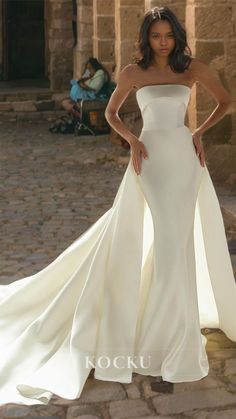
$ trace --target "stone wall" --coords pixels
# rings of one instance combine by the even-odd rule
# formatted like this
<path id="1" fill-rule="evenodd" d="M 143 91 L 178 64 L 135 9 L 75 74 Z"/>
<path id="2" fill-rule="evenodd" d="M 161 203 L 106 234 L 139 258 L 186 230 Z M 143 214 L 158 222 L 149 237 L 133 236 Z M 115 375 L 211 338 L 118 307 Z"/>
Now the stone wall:
<path id="1" fill-rule="evenodd" d="M 152 7 L 161 5 L 159 1 L 153 0 L 100 0 L 88 1 L 78 0 L 79 7 L 83 9 L 80 13 L 79 22 L 86 17 L 89 28 L 90 37 L 87 36 L 88 28 L 86 32 L 82 31 L 83 25 L 78 33 L 79 51 L 76 55 L 80 57 L 80 63 L 76 62 L 74 72 L 79 69 L 88 55 L 94 55 L 109 68 L 114 67 L 113 78 L 116 82 L 120 70 L 127 64 L 133 62 L 135 51 L 135 43 L 137 39 L 139 26 L 144 12 Z M 236 32 L 235 28 L 236 22 L 236 3 L 232 0 L 226 0 L 223 5 L 220 0 L 166 0 L 165 5 L 169 6 L 177 15 L 187 32 L 187 40 L 193 55 L 208 63 L 224 86 L 230 92 L 235 104 L 236 96 Z M 207 160 L 216 180 L 227 179 L 230 184 L 235 182 L 234 167 L 236 148 L 235 105 L 233 111 L 224 116 L 215 126 L 207 130 L 203 137 L 206 148 Z M 191 93 L 191 98 L 187 116 L 187 122 L 192 132 L 209 116 L 216 105 L 216 101 L 197 82 Z M 139 132 L 142 124 L 137 115 L 138 109 L 134 94 L 132 92 L 119 110 L 124 120 L 135 134 Z M 93 8 L 93 21 L 90 15 Z M 89 7 L 90 13 L 86 13 Z"/>
<path id="2" fill-rule="evenodd" d="M 45 28 L 46 48 L 45 52 L 46 62 L 45 75 L 50 79 L 50 89 L 54 95 L 62 95 L 69 90 L 69 82 L 72 77 L 79 78 L 83 71 L 87 59 L 92 56 L 96 57 L 109 71 L 113 80 L 116 81 L 119 73 L 125 65 L 134 61 L 138 31 L 144 12 L 152 7 L 161 5 L 159 1 L 153 0 L 77 0 L 77 42 L 74 46 L 72 26 L 72 0 L 45 0 Z M 233 111 L 224 116 L 215 126 L 207 130 L 203 138 L 210 163 L 212 172 L 219 177 L 230 178 L 229 182 L 234 182 L 236 175 L 232 174 L 235 170 L 234 165 L 236 149 L 236 14 L 236 2 L 232 0 L 225 0 L 223 4 L 221 0 L 166 0 L 165 4 L 175 12 L 187 31 L 187 39 L 193 55 L 201 59 L 212 67 L 215 74 L 230 93 L 234 101 Z M 192 90 L 187 119 L 191 130 L 195 129 L 209 116 L 216 105 L 215 100 L 197 83 Z M 131 93 L 121 107 L 120 114 L 131 130 L 137 135 L 140 131 L 142 124 L 134 93 Z M 2 45 L 1 28 L 2 20 L 0 15 L 0 70 L 2 62 Z M 0 14 L 2 1 L 0 0 Z"/>
<path id="3" fill-rule="evenodd" d="M 88 58 L 93 55 L 93 35 L 94 31 L 93 16 L 93 0 L 77 0 L 77 43 L 74 49 L 74 78 L 80 78 L 83 72 L 85 64 Z"/>
<path id="4" fill-rule="evenodd" d="M 193 55 L 201 59 L 210 66 L 216 76 L 231 95 L 233 99 L 234 103 L 232 111 L 227 113 L 216 125 L 208 129 L 203 137 L 208 159 L 208 165 L 215 180 L 226 179 L 231 186 L 236 185 L 236 172 L 235 168 L 236 154 L 236 115 L 235 111 L 236 91 L 236 4 L 231 0 L 225 0 L 223 4 L 220 0 L 187 0 L 186 13 L 186 23 Z M 194 128 L 200 125 L 211 114 L 217 103 L 210 94 L 206 94 L 205 89 L 197 82 L 192 93 L 192 100 L 189 114 L 190 118 L 190 126 Z"/>

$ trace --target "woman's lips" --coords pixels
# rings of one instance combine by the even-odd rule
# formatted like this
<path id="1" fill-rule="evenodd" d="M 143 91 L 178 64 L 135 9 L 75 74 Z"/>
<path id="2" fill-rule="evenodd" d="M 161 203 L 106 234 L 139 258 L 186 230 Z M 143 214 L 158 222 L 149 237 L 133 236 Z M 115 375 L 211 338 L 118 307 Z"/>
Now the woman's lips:
<path id="1" fill-rule="evenodd" d="M 164 49 L 160 49 L 161 52 L 168 52 L 168 49 L 162 48 Z"/>

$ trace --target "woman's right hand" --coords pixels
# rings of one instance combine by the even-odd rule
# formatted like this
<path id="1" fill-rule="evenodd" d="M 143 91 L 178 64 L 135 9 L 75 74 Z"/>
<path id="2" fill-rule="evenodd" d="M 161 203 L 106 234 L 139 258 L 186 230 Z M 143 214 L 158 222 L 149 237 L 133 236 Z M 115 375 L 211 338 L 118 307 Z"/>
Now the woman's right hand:
<path id="1" fill-rule="evenodd" d="M 131 156 L 134 168 L 138 176 L 140 174 L 141 170 L 141 161 L 142 157 L 146 159 L 148 158 L 148 154 L 146 148 L 143 143 L 136 138 L 133 138 L 131 142 L 130 143 Z"/>

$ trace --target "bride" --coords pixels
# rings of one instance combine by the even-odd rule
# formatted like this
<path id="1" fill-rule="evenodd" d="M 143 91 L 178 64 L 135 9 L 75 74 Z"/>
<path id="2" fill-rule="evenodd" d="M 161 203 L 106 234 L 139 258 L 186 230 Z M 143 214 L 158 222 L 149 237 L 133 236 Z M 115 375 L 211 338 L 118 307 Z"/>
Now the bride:
<path id="1" fill-rule="evenodd" d="M 207 338 L 200 332 L 203 327 L 220 328 L 231 340 L 236 341 L 236 289 L 220 206 L 207 168 L 202 141 L 202 134 L 221 119 L 229 109 L 232 99 L 205 63 L 191 56 L 186 39 L 186 32 L 173 12 L 167 7 L 155 8 L 146 12 L 141 25 L 138 44 L 142 58 L 133 64 L 128 64 L 119 74 L 117 86 L 108 103 L 105 114 L 109 123 L 130 145 L 130 159 L 111 208 L 45 268 L 35 274 L 0 287 L 0 403 L 47 404 L 54 394 L 71 400 L 79 397 L 92 367 L 96 379 L 126 383 L 132 383 L 132 373 L 157 376 L 174 383 L 199 380 L 209 373 L 209 365 L 205 347 Z M 192 88 L 197 81 L 219 102 L 210 116 L 193 133 L 183 124 Z M 119 107 L 134 88 L 143 120 L 143 127 L 139 138 L 129 131 L 118 116 Z"/>

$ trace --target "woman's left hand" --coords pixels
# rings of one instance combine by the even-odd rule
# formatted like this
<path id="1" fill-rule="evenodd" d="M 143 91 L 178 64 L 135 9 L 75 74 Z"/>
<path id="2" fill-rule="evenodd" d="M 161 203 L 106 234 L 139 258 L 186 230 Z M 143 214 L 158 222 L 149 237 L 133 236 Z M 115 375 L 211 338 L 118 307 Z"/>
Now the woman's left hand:
<path id="1" fill-rule="evenodd" d="M 199 158 L 201 166 L 203 166 L 204 168 L 205 162 L 205 157 L 204 150 L 202 142 L 202 134 L 196 130 L 192 135 L 193 143 L 195 147 L 196 153 Z"/>

